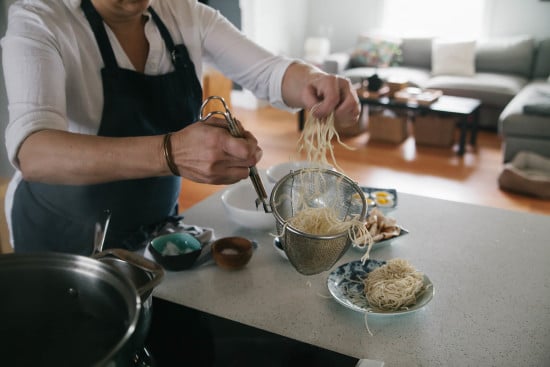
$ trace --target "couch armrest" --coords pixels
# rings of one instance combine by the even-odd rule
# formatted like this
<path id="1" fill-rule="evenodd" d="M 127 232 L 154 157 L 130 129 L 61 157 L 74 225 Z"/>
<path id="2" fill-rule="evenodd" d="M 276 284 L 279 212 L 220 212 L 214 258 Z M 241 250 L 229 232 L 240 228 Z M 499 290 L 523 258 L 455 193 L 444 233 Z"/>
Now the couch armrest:
<path id="1" fill-rule="evenodd" d="M 328 73 L 335 74 L 342 74 L 349 64 L 350 58 L 350 54 L 342 52 L 340 53 L 333 53 L 327 56 L 323 61 L 322 66 L 322 70 Z"/>

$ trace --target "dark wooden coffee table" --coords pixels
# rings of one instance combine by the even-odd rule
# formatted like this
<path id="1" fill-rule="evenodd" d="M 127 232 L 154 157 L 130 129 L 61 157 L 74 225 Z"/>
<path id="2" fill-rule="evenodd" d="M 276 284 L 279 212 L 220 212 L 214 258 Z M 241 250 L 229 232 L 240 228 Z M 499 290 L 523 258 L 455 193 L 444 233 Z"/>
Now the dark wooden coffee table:
<path id="1" fill-rule="evenodd" d="M 402 102 L 388 97 L 370 98 L 358 97 L 362 106 L 368 105 L 371 106 L 381 106 L 394 109 L 407 109 L 405 110 L 433 113 L 437 113 L 443 115 L 458 117 L 458 125 L 460 129 L 460 137 L 457 155 L 464 155 L 466 148 L 466 135 L 470 129 L 470 137 L 469 141 L 470 145 L 475 146 L 479 121 L 479 113 L 481 101 L 477 99 L 443 95 L 436 101 L 428 105 Z M 302 110 L 299 115 L 299 128 L 302 129 L 305 121 L 305 114 Z"/>

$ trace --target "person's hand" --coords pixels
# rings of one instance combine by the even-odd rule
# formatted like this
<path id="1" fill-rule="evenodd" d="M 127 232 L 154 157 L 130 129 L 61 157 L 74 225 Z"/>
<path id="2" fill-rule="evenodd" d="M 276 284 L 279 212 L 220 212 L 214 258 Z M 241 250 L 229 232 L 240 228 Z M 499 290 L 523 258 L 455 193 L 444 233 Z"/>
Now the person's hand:
<path id="1" fill-rule="evenodd" d="M 334 112 L 335 116 L 335 125 L 337 129 L 341 129 L 352 126 L 357 123 L 361 110 L 359 100 L 356 92 L 351 83 L 348 79 L 335 75 L 325 73 L 319 69 L 310 65 L 302 63 L 293 63 L 288 67 L 283 79 L 282 93 L 286 104 L 293 107 L 300 107 L 312 113 L 315 118 L 324 119 Z"/>
<path id="2" fill-rule="evenodd" d="M 241 128 L 243 133 L 243 138 L 236 138 L 231 135 L 226 120 L 212 117 L 205 122 L 198 122 L 172 134 L 171 140 L 173 160 L 177 166 L 181 176 L 196 182 L 212 184 L 231 184 L 249 176 L 249 167 L 254 166 L 262 158 L 262 151 L 257 142 L 256 138 L 249 132 Z"/>
<path id="3" fill-rule="evenodd" d="M 306 109 L 311 112 L 314 117 L 320 119 L 325 119 L 330 113 L 334 111 L 335 124 L 337 129 L 349 127 L 357 123 L 360 113 L 360 104 L 356 93 L 349 80 L 335 75 L 320 73 L 316 73 L 309 80 L 303 92 L 302 98 Z"/>

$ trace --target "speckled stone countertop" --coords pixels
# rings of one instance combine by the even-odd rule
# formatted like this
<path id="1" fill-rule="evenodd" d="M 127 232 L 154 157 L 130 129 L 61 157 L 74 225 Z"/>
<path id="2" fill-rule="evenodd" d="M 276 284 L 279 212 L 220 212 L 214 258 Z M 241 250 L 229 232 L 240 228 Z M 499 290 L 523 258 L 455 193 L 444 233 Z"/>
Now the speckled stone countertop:
<path id="1" fill-rule="evenodd" d="M 167 273 L 163 283 L 155 289 L 154 296 L 356 358 L 382 361 L 388 366 L 539 366 L 550 362 L 550 216 L 536 215 L 440 200 L 400 193 L 398 207 L 390 213 L 409 234 L 371 252 L 371 258 L 385 260 L 397 257 L 406 259 L 431 279 L 435 289 L 434 299 L 419 311 L 399 316 L 383 316 L 369 315 L 367 319 L 373 337 L 366 331 L 364 314 L 350 310 L 334 300 L 327 290 L 328 271 L 314 276 L 302 276 L 273 247 L 274 224 L 272 231 L 259 232 L 236 226 L 226 216 L 220 200 L 221 193 L 217 193 L 184 213 L 185 223 L 214 228 L 216 238 L 237 235 L 256 240 L 259 245 L 248 265 L 242 271 L 224 271 L 211 263 L 187 271 Z M 359 259 L 363 253 L 352 247 L 336 265 Z"/>

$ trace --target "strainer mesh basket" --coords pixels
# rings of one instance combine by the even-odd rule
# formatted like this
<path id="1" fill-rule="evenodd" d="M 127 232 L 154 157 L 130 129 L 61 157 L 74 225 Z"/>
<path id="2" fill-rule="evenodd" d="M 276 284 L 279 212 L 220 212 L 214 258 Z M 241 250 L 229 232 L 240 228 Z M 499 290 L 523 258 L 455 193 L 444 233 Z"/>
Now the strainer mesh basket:
<path id="1" fill-rule="evenodd" d="M 291 263 L 297 271 L 305 275 L 317 274 L 330 269 L 342 256 L 352 243 L 348 231 L 329 235 L 316 235 L 305 233 L 285 223 L 301 209 L 305 207 L 316 208 L 331 207 L 335 208 L 339 220 L 348 220 L 354 217 L 364 221 L 367 207 L 363 192 L 359 186 L 348 177 L 336 171 L 324 169 L 301 169 L 290 173 L 281 179 L 272 190 L 270 201 L 272 210 L 276 220 L 276 227 L 284 250 Z"/>

